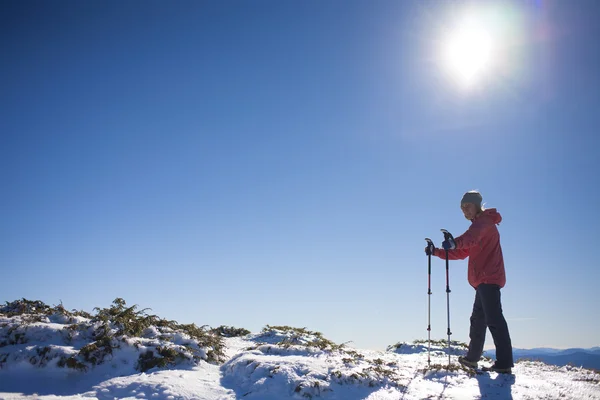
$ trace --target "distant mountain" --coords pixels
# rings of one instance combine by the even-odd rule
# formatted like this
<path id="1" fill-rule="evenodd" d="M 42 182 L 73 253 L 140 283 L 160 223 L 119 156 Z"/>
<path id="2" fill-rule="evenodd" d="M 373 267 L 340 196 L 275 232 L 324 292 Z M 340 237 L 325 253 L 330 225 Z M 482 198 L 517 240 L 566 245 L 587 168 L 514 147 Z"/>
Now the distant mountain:
<path id="1" fill-rule="evenodd" d="M 593 369 L 600 370 L 600 347 L 595 347 L 591 348 L 577 348 L 561 349 L 543 348 L 523 349 L 513 348 L 513 356 L 515 360 L 524 359 L 538 360 L 550 365 L 563 366 L 570 364 L 575 366 Z M 495 358 L 495 350 L 485 351 L 485 355 Z"/>

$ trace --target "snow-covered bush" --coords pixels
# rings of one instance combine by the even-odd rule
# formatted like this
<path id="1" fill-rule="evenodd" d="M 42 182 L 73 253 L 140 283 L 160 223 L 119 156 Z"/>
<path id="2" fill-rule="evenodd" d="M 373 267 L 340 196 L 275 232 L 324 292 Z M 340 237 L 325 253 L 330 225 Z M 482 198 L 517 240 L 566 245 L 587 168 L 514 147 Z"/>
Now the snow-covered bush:
<path id="1" fill-rule="evenodd" d="M 134 371 L 146 371 L 153 368 L 160 368 L 182 364 L 196 364 L 201 361 L 219 364 L 225 361 L 223 336 L 244 331 L 233 327 L 213 329 L 170 321 L 146 313 L 146 309 L 138 310 L 137 305 L 127 306 L 123 299 L 117 297 L 109 308 L 95 308 L 95 315 L 80 311 L 67 311 L 62 305 L 51 307 L 40 301 L 18 300 L 0 306 L 0 368 L 9 368 L 13 365 L 25 363 L 38 367 L 53 366 L 81 371 L 86 371 L 104 365 L 129 364 Z"/>
<path id="2" fill-rule="evenodd" d="M 430 344 L 427 340 L 415 340 L 413 343 L 401 342 L 388 346 L 386 351 L 401 354 L 411 354 L 427 352 L 430 347 L 431 354 L 440 355 L 448 354 L 448 342 L 445 340 L 432 340 Z M 464 355 L 468 347 L 467 343 L 452 340 L 450 343 L 450 353 L 453 355 Z"/>
<path id="3" fill-rule="evenodd" d="M 220 336 L 228 338 L 245 336 L 251 333 L 249 330 L 242 328 L 237 328 L 230 326 L 226 326 L 222 325 L 218 327 L 211 329 L 211 333 L 212 332 Z"/>
<path id="4" fill-rule="evenodd" d="M 343 344 L 339 345 L 327 339 L 319 332 L 310 331 L 305 328 L 297 328 L 286 326 L 266 326 L 260 334 L 248 335 L 246 339 L 256 343 L 224 364 L 222 368 L 225 381 L 236 387 L 241 387 L 243 394 L 252 394 L 256 396 L 266 395 L 271 392 L 285 392 L 289 395 L 307 398 L 321 397 L 340 386 L 355 385 L 367 388 L 390 387 L 401 388 L 398 366 L 392 355 L 383 355 L 379 353 L 375 356 L 349 348 Z"/>
<path id="5" fill-rule="evenodd" d="M 273 326 L 267 325 L 260 334 L 254 335 L 251 339 L 259 343 L 275 344 L 284 348 L 288 348 L 295 346 L 310 350 L 327 351 L 333 351 L 340 350 L 345 344 L 339 345 L 323 337 L 322 333 L 318 332 L 310 331 L 305 328 L 298 328 L 287 326 Z"/>

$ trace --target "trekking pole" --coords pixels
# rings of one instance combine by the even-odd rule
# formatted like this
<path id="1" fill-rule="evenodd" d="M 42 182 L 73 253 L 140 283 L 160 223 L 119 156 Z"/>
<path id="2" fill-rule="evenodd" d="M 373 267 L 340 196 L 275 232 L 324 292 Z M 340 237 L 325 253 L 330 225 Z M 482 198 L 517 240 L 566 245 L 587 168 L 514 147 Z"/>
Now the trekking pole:
<path id="1" fill-rule="evenodd" d="M 431 311 L 430 313 L 431 307 L 431 293 L 432 295 L 431 288 L 431 250 L 435 248 L 435 247 L 431 239 L 425 238 L 428 244 L 429 251 L 427 252 L 428 258 L 428 325 L 427 329 L 428 333 L 428 366 L 430 366 L 430 357 L 431 335 L 431 325 L 430 321 Z"/>
<path id="2" fill-rule="evenodd" d="M 445 250 L 446 270 L 446 282 L 447 304 L 447 309 L 448 327 L 447 331 L 448 339 L 448 357 L 449 361 L 448 365 L 452 364 L 451 363 L 450 358 L 450 338 L 451 334 L 450 325 L 450 312 L 449 299 L 449 295 L 451 291 L 449 285 L 449 259 L 448 250 Z M 444 235 L 444 240 L 454 240 L 453 236 L 445 229 L 441 229 Z"/>

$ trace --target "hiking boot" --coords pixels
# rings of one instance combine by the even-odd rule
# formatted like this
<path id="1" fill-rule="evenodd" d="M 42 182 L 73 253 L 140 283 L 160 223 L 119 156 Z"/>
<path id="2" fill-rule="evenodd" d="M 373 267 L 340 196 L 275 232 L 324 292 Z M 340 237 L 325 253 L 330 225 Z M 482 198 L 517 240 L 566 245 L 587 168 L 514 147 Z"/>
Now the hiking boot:
<path id="1" fill-rule="evenodd" d="M 491 371 L 496 372 L 500 374 L 510 374 L 512 373 L 512 369 L 509 367 L 505 368 L 499 367 L 494 363 L 491 367 L 483 368 L 483 370 L 487 371 Z"/>
<path id="2" fill-rule="evenodd" d="M 460 356 L 458 358 L 458 362 L 462 365 L 468 367 L 468 368 L 477 369 L 478 365 L 478 363 L 477 362 L 468 360 L 466 357 Z"/>

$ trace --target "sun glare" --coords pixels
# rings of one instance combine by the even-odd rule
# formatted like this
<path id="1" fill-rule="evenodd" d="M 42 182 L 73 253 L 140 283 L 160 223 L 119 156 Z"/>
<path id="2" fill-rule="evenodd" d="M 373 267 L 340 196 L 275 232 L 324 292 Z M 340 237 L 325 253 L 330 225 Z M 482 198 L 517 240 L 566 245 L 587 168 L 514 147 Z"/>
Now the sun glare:
<path id="1" fill-rule="evenodd" d="M 443 63 L 445 67 L 456 81 L 462 85 L 471 86 L 481 81 L 485 76 L 489 74 L 492 67 L 494 52 L 494 43 L 489 30 L 483 25 L 467 21 L 463 21 L 463 23 L 455 27 L 445 39 L 443 50 Z"/>

